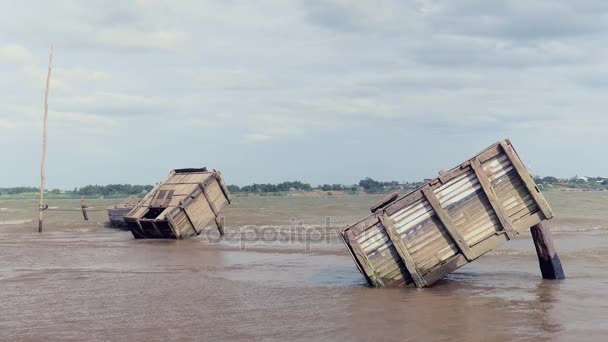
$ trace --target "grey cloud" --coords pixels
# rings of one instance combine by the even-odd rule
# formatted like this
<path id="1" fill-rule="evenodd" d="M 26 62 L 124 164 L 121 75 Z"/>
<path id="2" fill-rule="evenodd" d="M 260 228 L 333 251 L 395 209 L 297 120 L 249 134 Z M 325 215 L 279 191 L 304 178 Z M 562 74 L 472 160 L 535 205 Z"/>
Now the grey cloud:
<path id="1" fill-rule="evenodd" d="M 171 165 L 199 164 L 202 158 L 224 171 L 230 182 L 241 183 L 263 174 L 281 180 L 305 175 L 313 182 L 343 181 L 345 164 L 355 169 L 362 155 L 373 152 L 379 163 L 395 164 L 377 152 L 389 144 L 409 146 L 432 135 L 423 152 L 407 148 L 409 159 L 428 161 L 424 168 L 441 167 L 428 156 L 445 150 L 446 143 L 452 152 L 483 148 L 483 144 L 508 136 L 526 148 L 555 150 L 548 141 L 532 141 L 530 132 L 546 138 L 559 131 L 561 145 L 585 148 L 608 143 L 604 135 L 590 135 L 605 124 L 605 73 L 608 48 L 604 48 L 606 3 L 599 1 L 568 2 L 564 1 L 349 1 L 345 0 L 289 1 L 155 1 L 87 2 L 60 0 L 41 2 L 0 2 L 0 13 L 11 13 L 0 24 L 0 126 L 0 142 L 16 141 L 22 149 L 38 145 L 49 42 L 56 41 L 55 69 L 50 97 L 52 153 L 73 152 L 93 183 L 111 182 L 117 176 L 138 180 L 142 172 L 132 160 L 115 160 L 123 166 L 120 175 L 97 165 L 97 161 L 121 157 L 110 153 L 123 145 L 125 136 L 148 144 L 132 148 L 143 158 L 159 154 L 167 156 L 148 170 L 163 175 Z M 400 164 L 394 168 L 369 167 L 367 175 L 406 180 L 429 176 Z M 192 150 L 177 153 L 166 141 L 149 137 L 178 135 Z M 561 164 L 538 153 L 540 172 L 550 173 Z M 3 179 L 19 179 L 19 183 L 30 183 L 28 175 L 3 169 Z M 608 163 L 592 163 L 593 173 L 608 174 Z M 102 147 L 99 157 L 77 152 L 74 146 L 87 151 Z M 1 164 L 15 164 L 16 155 L 0 155 Z M 34 171 L 38 157 L 18 163 Z M 65 178 L 58 183 L 78 186 L 83 182 Z M 323 172 L 318 167 L 319 156 L 323 156 Z M 252 170 L 241 169 L 245 159 Z M 354 150 L 350 141 L 361 141 Z"/>
<path id="2" fill-rule="evenodd" d="M 605 20 L 608 13 L 608 4 L 596 1 L 531 1 L 511 0 L 497 2 L 493 1 L 470 0 L 457 2 L 447 1 L 442 1 L 438 10 L 431 12 L 429 18 L 435 27 L 441 32 L 456 34 L 483 36 L 495 36 L 507 39 L 549 39 L 568 38 L 583 35 L 594 34 L 598 30 L 606 28 Z"/>

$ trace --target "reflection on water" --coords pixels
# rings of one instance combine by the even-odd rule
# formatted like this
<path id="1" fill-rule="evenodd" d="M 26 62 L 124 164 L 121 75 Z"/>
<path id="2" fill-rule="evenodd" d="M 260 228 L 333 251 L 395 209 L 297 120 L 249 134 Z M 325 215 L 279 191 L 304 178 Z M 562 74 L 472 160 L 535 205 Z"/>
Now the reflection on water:
<path id="1" fill-rule="evenodd" d="M 332 228 L 340 227 L 366 216 L 369 204 L 376 200 L 370 196 L 309 198 L 237 198 L 225 213 L 228 229 L 235 233 L 232 239 L 215 242 L 202 238 L 180 241 L 135 241 L 130 233 L 104 228 L 105 212 L 92 210 L 89 222 L 83 223 L 79 212 L 48 212 L 45 233 L 38 235 L 31 222 L 15 222 L 35 218 L 36 201 L 0 201 L 0 285 L 0 340 L 111 340 L 115 341 L 220 340 L 347 340 L 430 341 L 603 340 L 608 330 L 608 301 L 603 300 L 608 283 L 608 272 L 604 264 L 608 256 L 607 199 L 603 193 L 549 193 L 548 198 L 558 216 L 554 221 L 556 242 L 568 279 L 557 282 L 541 280 L 531 238 L 526 234 L 453 273 L 430 289 L 369 289 L 342 245 L 332 236 Z M 242 233 L 248 225 L 267 228 L 282 239 L 262 239 Z M 321 236 L 299 235 L 290 229 L 294 222 L 316 230 Z M 78 208 L 79 201 L 51 201 L 50 205 L 62 208 Z M 100 209 L 112 204 L 112 200 L 96 200 L 89 203 Z M 326 217 L 331 217 L 330 229 L 326 225 Z M 580 202 L 586 207 L 576 210 Z"/>

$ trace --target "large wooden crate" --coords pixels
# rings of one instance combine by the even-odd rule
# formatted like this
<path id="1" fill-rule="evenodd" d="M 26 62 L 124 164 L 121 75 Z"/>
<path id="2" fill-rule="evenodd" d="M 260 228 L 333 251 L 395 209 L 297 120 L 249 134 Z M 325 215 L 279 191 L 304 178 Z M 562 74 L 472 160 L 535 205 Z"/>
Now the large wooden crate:
<path id="1" fill-rule="evenodd" d="M 496 247 L 534 225 L 553 216 L 551 209 L 533 181 L 510 142 L 504 140 L 491 146 L 474 157 L 406 195 L 389 197 L 385 202 L 372 208 L 373 215 L 343 230 L 341 235 L 357 266 L 371 286 L 407 286 L 424 287 L 432 284 L 444 276 Z"/>
<path id="2" fill-rule="evenodd" d="M 219 171 L 209 172 L 206 168 L 174 169 L 165 180 L 161 182 L 151 191 L 147 195 L 124 219 L 135 238 L 166 238 L 179 239 L 197 236 L 214 219 L 219 231 L 223 236 L 223 228 L 219 213 L 230 201 L 229 193 Z"/>

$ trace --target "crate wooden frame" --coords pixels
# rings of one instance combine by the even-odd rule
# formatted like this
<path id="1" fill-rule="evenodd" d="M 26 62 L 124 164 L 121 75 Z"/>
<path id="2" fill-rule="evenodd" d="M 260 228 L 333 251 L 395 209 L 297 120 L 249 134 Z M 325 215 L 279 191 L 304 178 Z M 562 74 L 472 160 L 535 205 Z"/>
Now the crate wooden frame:
<path id="1" fill-rule="evenodd" d="M 342 231 L 341 236 L 358 268 L 371 286 L 408 286 L 423 287 L 431 285 L 442 277 L 493 249 L 527 229 L 553 217 L 552 210 L 529 174 L 509 140 L 502 140 L 484 150 L 477 155 L 409 193 L 401 196 L 391 195 L 372 207 L 372 215 Z"/>
<path id="2" fill-rule="evenodd" d="M 214 220 L 220 235 L 224 235 L 223 222 L 219 211 L 231 203 L 230 194 L 219 171 L 209 171 L 205 168 L 188 168 L 172 170 L 167 177 L 153 188 L 136 207 L 127 214 L 124 219 L 135 238 L 159 238 L 182 239 L 199 235 L 208 223 Z M 159 213 L 153 218 L 146 218 L 147 213 L 151 210 L 155 210 Z M 210 195 L 209 187 L 213 187 L 215 196 Z M 186 180 L 194 177 L 202 181 L 190 181 Z"/>

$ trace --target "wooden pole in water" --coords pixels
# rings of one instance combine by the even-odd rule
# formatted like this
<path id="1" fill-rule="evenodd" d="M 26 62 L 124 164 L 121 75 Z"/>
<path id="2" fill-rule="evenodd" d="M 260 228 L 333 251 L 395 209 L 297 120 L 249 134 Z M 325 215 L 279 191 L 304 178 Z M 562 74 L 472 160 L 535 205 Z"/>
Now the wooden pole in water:
<path id="1" fill-rule="evenodd" d="M 88 214 L 86 208 L 87 208 L 84 196 L 81 196 L 81 207 L 84 219 L 86 222 L 88 219 Z"/>
<path id="2" fill-rule="evenodd" d="M 41 170 L 40 202 L 39 203 L 39 226 L 38 230 L 41 234 L 43 225 L 43 210 L 45 209 L 44 202 L 45 171 L 46 150 L 47 132 L 48 103 L 49 90 L 54 46 L 51 43 L 48 71 L 46 82 L 45 97 L 44 119 L 43 128 L 43 145 L 42 149 Z"/>
<path id="3" fill-rule="evenodd" d="M 552 236 L 550 231 L 550 227 L 547 221 L 541 221 L 540 223 L 530 228 L 536 250 L 543 279 L 565 279 L 565 275 L 561 263 L 559 256 L 558 256 L 554 245 Z"/>

